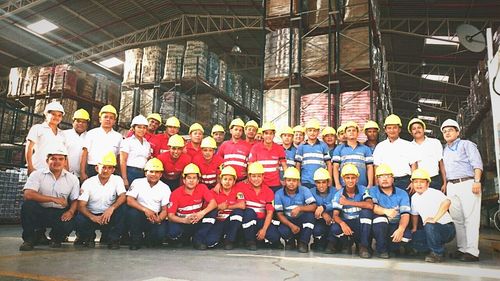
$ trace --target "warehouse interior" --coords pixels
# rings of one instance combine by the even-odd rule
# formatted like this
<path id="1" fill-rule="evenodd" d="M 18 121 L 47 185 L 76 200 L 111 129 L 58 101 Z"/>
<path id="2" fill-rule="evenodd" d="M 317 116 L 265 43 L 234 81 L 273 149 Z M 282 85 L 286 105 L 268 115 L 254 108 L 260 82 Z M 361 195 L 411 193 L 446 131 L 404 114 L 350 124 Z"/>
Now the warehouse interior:
<path id="1" fill-rule="evenodd" d="M 476 142 L 484 163 L 481 244 L 487 254 L 487 260 L 469 272 L 454 264 L 424 270 L 423 263 L 401 262 L 362 264 L 392 279 L 391 266 L 405 280 L 418 279 L 413 273 L 423 270 L 429 280 L 476 277 L 487 280 L 498 278 L 500 232 L 495 227 L 495 212 L 499 209 L 498 182 L 486 49 L 474 53 L 459 42 L 457 28 L 466 23 L 481 31 L 492 28 L 495 53 L 500 44 L 500 2 L 495 0 L 166 0 L 0 0 L 0 224 L 1 232 L 0 277 L 35 280 L 62 279 L 113 280 L 231 279 L 235 273 L 222 277 L 217 274 L 204 275 L 197 267 L 203 258 L 212 258 L 238 270 L 249 270 L 241 279 L 306 279 L 323 276 L 332 265 L 339 264 L 338 277 L 352 280 L 355 274 L 345 267 L 350 266 L 350 257 L 336 259 L 313 253 L 309 259 L 269 249 L 253 256 L 241 251 L 227 255 L 220 250 L 214 254 L 170 251 L 184 256 L 175 262 L 168 254 L 164 261 L 173 263 L 154 275 L 155 252 L 149 249 L 138 257 L 123 250 L 125 256 L 74 252 L 70 245 L 60 256 L 56 251 L 46 251 L 37 256 L 23 256 L 17 252 L 20 231 L 18 225 L 23 186 L 27 178 L 24 159 L 25 139 L 30 126 L 42 122 L 44 106 L 53 99 L 61 101 L 66 111 L 61 128 L 71 128 L 71 114 L 80 107 L 90 111 L 92 127 L 98 126 L 99 108 L 108 103 L 119 109 L 117 128 L 118 132 L 127 132 L 133 116 L 158 112 L 165 118 L 176 115 L 181 122 L 181 132 L 186 134 L 190 124 L 198 122 L 208 129 L 218 123 L 226 127 L 236 117 L 259 122 L 272 121 L 277 127 L 298 125 L 313 117 L 318 118 L 322 126 L 337 127 L 351 119 L 362 126 L 369 119 L 382 123 L 390 113 L 398 114 L 403 122 L 402 138 L 412 140 L 404 126 L 415 116 L 427 123 L 427 135 L 443 140 L 439 125 L 448 118 L 456 119 L 462 126 L 462 137 Z M 128 270 L 114 276 L 108 272 L 88 276 L 84 270 L 74 268 L 89 261 L 89 271 L 122 270 L 118 265 L 124 259 L 143 263 L 149 274 L 141 274 Z M 73 270 L 47 270 L 48 258 Z M 221 270 L 212 264 L 207 270 Z M 178 269 L 187 264 L 191 269 Z M 246 265 L 255 261 L 256 267 Z"/>

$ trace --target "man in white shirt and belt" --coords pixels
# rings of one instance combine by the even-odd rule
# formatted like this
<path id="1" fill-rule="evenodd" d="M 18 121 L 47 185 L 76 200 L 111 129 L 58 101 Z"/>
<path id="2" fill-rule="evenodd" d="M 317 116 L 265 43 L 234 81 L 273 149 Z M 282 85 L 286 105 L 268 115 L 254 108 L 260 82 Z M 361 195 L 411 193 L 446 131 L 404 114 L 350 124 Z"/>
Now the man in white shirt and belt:
<path id="1" fill-rule="evenodd" d="M 446 174 L 442 157 L 443 151 L 443 147 L 441 143 L 438 139 L 432 138 L 425 136 L 426 124 L 421 120 L 417 118 L 413 118 L 408 124 L 408 132 L 412 135 L 414 139 L 411 143 L 414 147 L 416 154 L 420 156 L 420 160 L 418 162 L 418 167 L 426 170 L 429 174 L 431 178 L 430 187 L 439 190 L 446 194 L 446 188 L 447 184 L 446 179 Z"/>
<path id="2" fill-rule="evenodd" d="M 66 140 L 65 144 L 68 152 L 68 164 L 69 168 L 68 171 L 72 173 L 78 177 L 80 177 L 80 162 L 82 151 L 83 146 L 87 133 L 88 125 L 90 120 L 90 116 L 88 112 L 84 109 L 78 109 L 73 116 L 73 128 L 62 131 Z"/>
<path id="3" fill-rule="evenodd" d="M 409 141 L 404 140 L 399 137 L 402 125 L 401 120 L 397 115 L 392 114 L 386 117 L 384 124 L 385 130 L 387 135 L 387 139 L 379 143 L 376 147 L 373 154 L 375 168 L 382 164 L 386 164 L 392 169 L 394 177 L 394 186 L 398 187 L 407 191 L 407 192 L 411 192 L 410 179 L 411 172 L 417 168 L 418 155 L 414 152 L 414 148 Z"/>

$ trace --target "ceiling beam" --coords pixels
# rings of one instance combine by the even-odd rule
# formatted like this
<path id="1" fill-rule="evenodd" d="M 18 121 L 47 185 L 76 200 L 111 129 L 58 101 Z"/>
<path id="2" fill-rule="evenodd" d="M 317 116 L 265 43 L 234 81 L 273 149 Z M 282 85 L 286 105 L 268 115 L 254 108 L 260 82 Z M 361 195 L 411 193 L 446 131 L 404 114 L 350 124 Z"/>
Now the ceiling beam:
<path id="1" fill-rule="evenodd" d="M 458 112 L 444 108 L 433 106 L 431 105 L 423 104 L 410 100 L 403 99 L 399 98 L 392 97 L 392 100 L 395 101 L 400 102 L 413 104 L 417 105 L 421 107 L 429 108 L 430 109 L 447 113 L 457 115 Z"/>
<path id="2" fill-rule="evenodd" d="M 382 18 L 380 22 L 380 29 L 382 33 L 397 33 L 405 35 L 410 35 L 422 37 L 429 37 L 438 35 L 445 36 L 443 35 L 452 36 L 456 34 L 456 27 L 461 24 L 467 23 L 475 26 L 481 30 L 487 27 L 493 27 L 500 22 L 500 18 L 444 18 L 404 17 L 406 18 L 398 17 L 391 17 L 387 18 Z"/>
<path id="3" fill-rule="evenodd" d="M 0 21 L 10 17 L 18 13 L 36 6 L 45 2 L 47 1 L 45 0 L 8 0 L 7 3 L 3 4 L 0 8 Z"/>
<path id="4" fill-rule="evenodd" d="M 436 81 L 423 78 L 420 76 L 415 75 L 413 74 L 389 70 L 388 72 L 389 74 L 393 74 L 403 76 L 410 78 L 432 82 L 445 84 L 451 86 L 453 86 L 467 90 L 470 90 L 470 87 L 468 86 L 463 85 L 455 83 L 453 83 L 442 81 Z"/>

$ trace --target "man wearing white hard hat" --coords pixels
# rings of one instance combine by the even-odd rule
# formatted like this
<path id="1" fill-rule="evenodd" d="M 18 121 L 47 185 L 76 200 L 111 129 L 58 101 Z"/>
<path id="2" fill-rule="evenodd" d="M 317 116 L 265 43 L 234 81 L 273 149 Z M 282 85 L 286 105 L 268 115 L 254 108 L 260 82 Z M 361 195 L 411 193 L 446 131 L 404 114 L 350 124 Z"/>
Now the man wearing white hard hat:
<path id="1" fill-rule="evenodd" d="M 441 126 L 441 131 L 446 142 L 443 154 L 443 160 L 446 171 L 447 183 L 447 194 L 451 201 L 450 214 L 455 224 L 457 244 L 458 249 L 455 254 L 456 257 L 465 262 L 479 261 L 479 250 L 478 248 L 481 204 L 481 179 L 483 168 L 482 160 L 476 145 L 472 141 L 459 139 L 460 131 L 460 126 L 455 120 L 447 119 Z"/>
<path id="2" fill-rule="evenodd" d="M 135 179 L 144 177 L 144 168 L 146 163 L 150 157 L 151 153 L 151 147 L 145 136 L 148 128 L 148 120 L 143 115 L 139 115 L 134 117 L 131 124 L 132 129 L 134 133 L 131 137 L 122 140 L 120 150 L 120 169 L 122 178 L 127 189 L 129 186 Z"/>
<path id="3" fill-rule="evenodd" d="M 35 230 L 47 227 L 52 227 L 50 247 L 55 248 L 60 248 L 62 240 L 73 230 L 74 226 L 73 218 L 77 209 L 77 199 L 79 195 L 80 188 L 78 178 L 64 169 L 67 159 L 67 152 L 64 146 L 58 145 L 54 145 L 47 148 L 46 160 L 48 168 L 36 170 L 29 176 L 23 189 L 24 195 L 24 202 L 21 208 L 21 222 L 23 230 L 22 235 L 24 242 L 19 249 L 21 251 L 31 251 L 35 245 L 36 241 Z"/>
<path id="4" fill-rule="evenodd" d="M 35 170 L 46 168 L 48 167 L 46 161 L 47 149 L 51 144 L 56 144 L 64 146 L 65 140 L 62 130 L 58 128 L 59 124 L 60 124 L 65 113 L 63 106 L 59 102 L 55 101 L 47 104 L 44 111 L 45 119 L 43 123 L 34 125 L 30 129 L 26 138 L 26 143 L 25 156 L 28 170 L 28 174 L 30 174 Z"/>
<path id="5" fill-rule="evenodd" d="M 89 113 L 84 109 L 78 109 L 73 116 L 73 128 L 62 131 L 66 141 L 65 143 L 68 154 L 68 161 L 69 171 L 78 177 L 80 176 L 80 160 L 82 152 L 83 144 L 85 140 L 90 119 Z"/>

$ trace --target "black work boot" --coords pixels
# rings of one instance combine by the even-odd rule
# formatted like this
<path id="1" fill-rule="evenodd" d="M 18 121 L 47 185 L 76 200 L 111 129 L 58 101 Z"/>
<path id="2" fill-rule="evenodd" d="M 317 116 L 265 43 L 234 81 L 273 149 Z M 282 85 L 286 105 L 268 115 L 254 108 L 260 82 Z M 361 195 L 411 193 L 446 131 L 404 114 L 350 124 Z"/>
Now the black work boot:
<path id="1" fill-rule="evenodd" d="M 298 244 L 298 252 L 302 253 L 306 253 L 309 252 L 309 248 L 307 244 L 301 241 L 299 241 Z"/>
<path id="2" fill-rule="evenodd" d="M 337 253 L 336 245 L 333 241 L 329 241 L 325 249 L 324 253 L 327 254 L 333 254 Z"/>
<path id="3" fill-rule="evenodd" d="M 25 241 L 25 243 L 24 241 L 20 247 L 19 246 L 19 251 L 32 251 L 34 248 L 34 244 L 30 242 Z"/>

